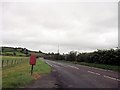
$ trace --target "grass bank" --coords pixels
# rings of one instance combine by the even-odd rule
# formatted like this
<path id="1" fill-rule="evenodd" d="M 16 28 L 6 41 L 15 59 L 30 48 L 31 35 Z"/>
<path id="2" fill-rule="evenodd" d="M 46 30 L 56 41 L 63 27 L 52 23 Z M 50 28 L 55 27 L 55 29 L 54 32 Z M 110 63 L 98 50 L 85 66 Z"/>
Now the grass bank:
<path id="1" fill-rule="evenodd" d="M 28 84 L 32 81 L 39 78 L 41 74 L 46 74 L 50 72 L 51 72 L 51 67 L 44 62 L 39 59 L 37 59 L 36 66 L 35 64 L 33 73 L 32 77 L 30 73 L 31 67 L 31 65 L 29 65 L 29 60 L 26 61 L 26 62 L 18 64 L 13 66 L 9 66 L 8 68 L 6 67 L 2 69 L 2 88 L 6 89 L 9 88 L 17 88 L 22 87 L 27 84 Z M 12 56 L 11 58 L 13 58 Z"/>
<path id="2" fill-rule="evenodd" d="M 92 63 L 80 62 L 74 62 L 74 63 L 87 66 L 99 68 L 109 70 L 120 72 L 120 66 L 111 65 L 101 64 Z"/>

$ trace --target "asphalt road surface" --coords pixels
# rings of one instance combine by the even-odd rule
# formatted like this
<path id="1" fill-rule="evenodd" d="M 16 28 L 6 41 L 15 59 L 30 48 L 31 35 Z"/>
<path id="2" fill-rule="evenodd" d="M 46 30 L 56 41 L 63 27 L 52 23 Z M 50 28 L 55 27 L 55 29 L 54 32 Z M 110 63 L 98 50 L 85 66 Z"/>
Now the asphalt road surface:
<path id="1" fill-rule="evenodd" d="M 59 81 L 59 85 L 63 88 L 120 88 L 119 85 L 120 87 L 120 81 L 119 76 L 120 74 L 116 72 L 102 69 L 95 68 L 81 65 L 76 64 L 72 64 L 68 63 L 70 64 L 63 62 L 53 61 L 47 60 L 43 60 L 47 63 L 52 67 L 53 67 L 53 69 L 57 74 L 57 80 Z"/>

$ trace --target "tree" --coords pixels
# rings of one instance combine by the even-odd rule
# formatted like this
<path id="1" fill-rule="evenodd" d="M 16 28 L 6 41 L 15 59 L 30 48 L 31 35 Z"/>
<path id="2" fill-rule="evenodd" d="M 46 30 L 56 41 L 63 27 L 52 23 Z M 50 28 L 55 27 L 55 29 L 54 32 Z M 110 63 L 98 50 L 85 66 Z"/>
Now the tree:
<path id="1" fill-rule="evenodd" d="M 77 59 L 77 52 L 72 51 L 67 55 L 66 60 L 69 61 L 76 61 Z"/>

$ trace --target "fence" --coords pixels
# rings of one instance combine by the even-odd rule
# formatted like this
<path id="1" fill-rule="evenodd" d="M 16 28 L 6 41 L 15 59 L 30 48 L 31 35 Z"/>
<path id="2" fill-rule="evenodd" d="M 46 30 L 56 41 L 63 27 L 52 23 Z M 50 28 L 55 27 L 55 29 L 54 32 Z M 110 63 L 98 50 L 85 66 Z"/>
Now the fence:
<path id="1" fill-rule="evenodd" d="M 2 64 L 1 62 L 2 66 L 2 68 L 9 66 L 11 66 L 17 64 L 28 62 L 28 59 L 20 59 L 18 60 L 2 60 Z"/>

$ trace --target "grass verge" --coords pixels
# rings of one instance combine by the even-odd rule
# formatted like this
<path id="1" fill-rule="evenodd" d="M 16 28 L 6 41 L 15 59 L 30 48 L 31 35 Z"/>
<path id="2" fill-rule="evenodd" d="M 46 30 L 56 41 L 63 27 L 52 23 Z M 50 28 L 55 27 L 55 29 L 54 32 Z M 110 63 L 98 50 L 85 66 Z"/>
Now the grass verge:
<path id="1" fill-rule="evenodd" d="M 88 66 L 93 67 L 104 69 L 109 70 L 120 72 L 120 66 L 111 65 L 101 64 L 91 63 L 81 62 L 77 62 L 77 64 Z M 74 63 L 76 63 L 75 61 Z"/>
<path id="2" fill-rule="evenodd" d="M 35 67 L 34 65 L 33 75 L 31 76 L 30 72 L 31 68 L 31 64 L 30 66 L 28 61 L 29 61 L 28 59 L 27 62 L 21 63 L 22 64 L 17 64 L 17 65 L 6 68 L 3 68 L 2 71 L 2 88 L 6 89 L 9 88 L 18 88 L 30 83 L 32 81 L 36 79 L 42 74 L 46 74 L 50 72 L 51 72 L 51 67 L 39 59 L 38 58 Z"/>

